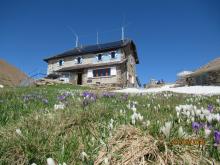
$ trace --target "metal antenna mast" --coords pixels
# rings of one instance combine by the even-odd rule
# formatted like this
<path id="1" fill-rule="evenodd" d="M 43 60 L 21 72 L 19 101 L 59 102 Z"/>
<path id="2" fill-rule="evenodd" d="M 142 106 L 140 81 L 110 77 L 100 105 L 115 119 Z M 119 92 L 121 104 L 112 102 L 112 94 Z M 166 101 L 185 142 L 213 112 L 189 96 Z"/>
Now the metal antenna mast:
<path id="1" fill-rule="evenodd" d="M 121 36 L 121 40 L 124 40 L 124 27 L 122 25 L 121 32 L 122 32 Z"/>
<path id="2" fill-rule="evenodd" d="M 99 44 L 99 39 L 98 30 L 97 32 L 96 36 L 97 34 L 96 39 L 96 43 Z"/>
<path id="3" fill-rule="evenodd" d="M 78 35 L 76 33 L 74 34 L 76 38 L 76 45 L 74 46 L 78 47 L 79 39 L 78 40 Z"/>
<path id="4" fill-rule="evenodd" d="M 73 34 L 75 37 L 76 43 L 75 41 L 75 46 L 78 47 L 79 45 L 79 38 L 76 32 L 69 26 L 67 26 Z"/>

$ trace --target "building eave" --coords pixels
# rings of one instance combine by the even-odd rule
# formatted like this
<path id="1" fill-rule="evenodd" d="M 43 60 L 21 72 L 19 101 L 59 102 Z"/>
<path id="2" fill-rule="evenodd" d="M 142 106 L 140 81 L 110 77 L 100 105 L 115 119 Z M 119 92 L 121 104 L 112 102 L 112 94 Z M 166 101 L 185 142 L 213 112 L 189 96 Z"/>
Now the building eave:
<path id="1" fill-rule="evenodd" d="M 85 69 L 97 67 L 102 67 L 106 66 L 117 65 L 125 63 L 127 61 L 125 58 L 124 60 L 112 62 L 109 62 L 97 64 L 80 64 L 76 66 L 62 68 L 56 71 L 57 72 L 62 72 L 76 70 Z"/>

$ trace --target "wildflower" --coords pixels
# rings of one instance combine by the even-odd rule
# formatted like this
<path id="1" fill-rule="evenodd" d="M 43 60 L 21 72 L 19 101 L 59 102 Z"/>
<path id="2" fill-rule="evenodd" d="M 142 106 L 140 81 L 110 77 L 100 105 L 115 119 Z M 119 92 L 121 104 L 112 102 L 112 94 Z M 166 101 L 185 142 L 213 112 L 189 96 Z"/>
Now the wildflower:
<path id="1" fill-rule="evenodd" d="M 16 133 L 20 136 L 23 136 L 21 130 L 20 129 L 16 129 Z"/>
<path id="2" fill-rule="evenodd" d="M 133 112 L 136 112 L 136 108 L 134 104 L 131 108 Z"/>
<path id="3" fill-rule="evenodd" d="M 135 125 L 136 121 L 136 113 L 134 113 L 131 117 L 132 121 L 132 125 Z"/>
<path id="4" fill-rule="evenodd" d="M 88 157 L 87 153 L 83 151 L 80 156 L 81 160 L 84 161 L 88 159 Z"/>
<path id="5" fill-rule="evenodd" d="M 114 120 L 112 119 L 111 119 L 108 127 L 111 131 L 113 128 L 113 124 Z"/>
<path id="6" fill-rule="evenodd" d="M 204 120 L 205 115 L 204 114 L 200 114 L 199 116 L 201 120 Z"/>
<path id="7" fill-rule="evenodd" d="M 172 123 L 170 122 L 166 122 L 164 126 L 160 128 L 162 129 L 161 130 L 166 137 L 167 139 L 169 137 L 172 125 Z"/>
<path id="8" fill-rule="evenodd" d="M 138 120 L 142 121 L 143 119 L 143 117 L 139 112 L 137 116 Z"/>
<path id="9" fill-rule="evenodd" d="M 47 158 L 47 165 L 57 165 L 57 163 L 51 158 Z"/>
<path id="10" fill-rule="evenodd" d="M 196 116 L 199 116 L 201 114 L 201 110 L 196 110 L 195 112 Z"/>
<path id="11" fill-rule="evenodd" d="M 197 122 L 193 122 L 192 125 L 193 130 L 194 130 L 197 134 L 200 128 L 200 124 Z"/>
<path id="12" fill-rule="evenodd" d="M 48 104 L 48 100 L 46 99 L 42 99 L 42 101 L 44 104 Z"/>
<path id="13" fill-rule="evenodd" d="M 101 139 L 100 138 L 100 143 L 104 146 L 106 146 L 105 142 Z"/>
<path id="14" fill-rule="evenodd" d="M 55 110 L 62 109 L 66 108 L 64 107 L 66 106 L 62 103 L 58 104 L 55 104 L 54 107 Z"/>
<path id="15" fill-rule="evenodd" d="M 106 157 L 104 159 L 104 165 L 110 165 L 109 159 Z"/>
<path id="16" fill-rule="evenodd" d="M 177 118 L 181 117 L 180 116 L 180 113 L 178 111 L 177 113 Z"/>
<path id="17" fill-rule="evenodd" d="M 213 118 L 212 119 L 212 115 L 207 115 L 206 118 L 209 123 L 211 123 Z"/>
<path id="18" fill-rule="evenodd" d="M 178 130 L 178 135 L 179 137 L 183 137 L 185 134 L 181 125 Z"/>
<path id="19" fill-rule="evenodd" d="M 208 108 L 209 112 L 213 112 L 214 108 L 214 106 L 210 104 L 209 103 L 207 110 Z"/>
<path id="20" fill-rule="evenodd" d="M 216 146 L 220 144 L 220 132 L 218 131 L 214 131 L 214 138 L 215 144 L 214 145 Z"/>
<path id="21" fill-rule="evenodd" d="M 148 120 L 147 119 L 146 126 L 148 127 L 150 125 L 150 121 Z"/>
<path id="22" fill-rule="evenodd" d="M 205 137 L 208 138 L 208 137 L 211 133 L 211 130 L 209 128 L 205 128 L 204 130 L 205 134 Z"/>

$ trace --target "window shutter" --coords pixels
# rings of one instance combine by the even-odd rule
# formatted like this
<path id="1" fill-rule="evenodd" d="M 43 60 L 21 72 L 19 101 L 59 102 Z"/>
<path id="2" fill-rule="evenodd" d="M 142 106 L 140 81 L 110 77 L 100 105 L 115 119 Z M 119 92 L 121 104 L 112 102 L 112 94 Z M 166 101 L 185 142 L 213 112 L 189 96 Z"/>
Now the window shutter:
<path id="1" fill-rule="evenodd" d="M 88 70 L 87 77 L 93 77 L 93 73 L 92 70 Z"/>
<path id="2" fill-rule="evenodd" d="M 116 67 L 111 67 L 111 75 L 116 75 Z"/>

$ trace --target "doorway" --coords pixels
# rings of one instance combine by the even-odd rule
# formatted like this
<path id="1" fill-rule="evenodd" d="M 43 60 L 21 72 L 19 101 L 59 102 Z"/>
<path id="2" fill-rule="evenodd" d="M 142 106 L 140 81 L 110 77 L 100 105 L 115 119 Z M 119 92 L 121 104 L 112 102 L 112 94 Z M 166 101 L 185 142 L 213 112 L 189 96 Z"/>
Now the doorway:
<path id="1" fill-rule="evenodd" d="M 77 80 L 77 85 L 82 85 L 82 73 L 80 73 L 82 72 L 78 73 Z"/>

